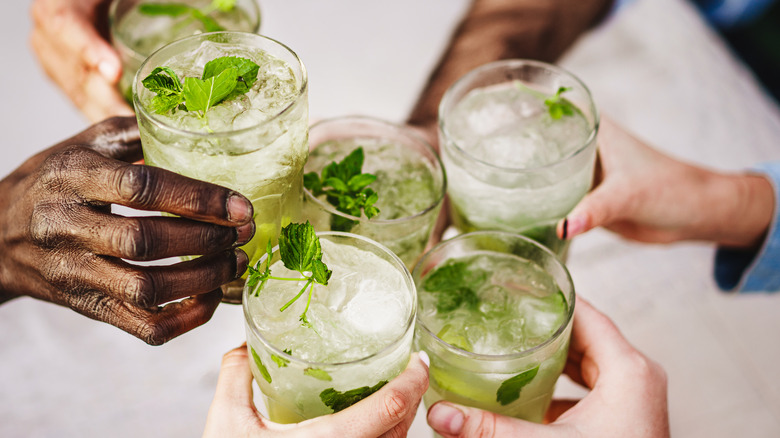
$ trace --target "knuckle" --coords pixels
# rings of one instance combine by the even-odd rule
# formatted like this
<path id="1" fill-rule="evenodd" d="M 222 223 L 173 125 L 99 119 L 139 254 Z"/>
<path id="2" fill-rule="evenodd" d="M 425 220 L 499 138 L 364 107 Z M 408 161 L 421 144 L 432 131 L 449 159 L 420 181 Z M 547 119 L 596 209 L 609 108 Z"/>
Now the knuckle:
<path id="1" fill-rule="evenodd" d="M 408 395 L 396 389 L 391 389 L 384 399 L 381 412 L 383 423 L 388 424 L 396 423 L 402 419 L 412 404 L 412 401 Z"/>
<path id="2" fill-rule="evenodd" d="M 148 260 L 153 257 L 155 240 L 151 232 L 138 221 L 134 219 L 114 233 L 111 243 L 113 247 L 118 249 L 122 257 L 132 260 Z"/>
<path id="3" fill-rule="evenodd" d="M 148 308 L 157 304 L 156 301 L 155 286 L 152 277 L 144 271 L 141 270 L 125 275 L 121 282 L 121 289 L 125 297 L 131 302 L 141 307 Z"/>
<path id="4" fill-rule="evenodd" d="M 651 360 L 639 352 L 634 350 L 629 354 L 625 358 L 627 365 L 635 377 L 644 381 L 652 380 L 657 374 L 657 370 L 659 367 Z"/>
<path id="5" fill-rule="evenodd" d="M 484 411 L 479 411 L 479 415 L 477 417 L 471 416 L 466 420 L 463 436 L 474 438 L 494 438 L 496 434 L 497 417 L 495 413 Z"/>
<path id="6" fill-rule="evenodd" d="M 403 438 L 407 436 L 408 429 L 407 425 L 403 422 L 401 422 L 393 427 L 382 436 L 382 438 Z"/>
<path id="7" fill-rule="evenodd" d="M 156 194 L 154 189 L 155 175 L 150 167 L 142 165 L 127 165 L 118 169 L 117 185 L 116 189 L 121 198 L 129 202 L 145 205 L 149 205 L 154 202 Z"/>
<path id="8" fill-rule="evenodd" d="M 58 222 L 59 211 L 53 204 L 39 204 L 34 207 L 30 221 L 29 230 L 31 240 L 37 245 L 43 247 L 53 247 L 60 241 L 59 237 L 60 233 L 58 229 Z"/>
<path id="9" fill-rule="evenodd" d="M 171 339 L 171 329 L 169 325 L 162 322 L 144 322 L 139 326 L 134 334 L 140 339 L 152 346 L 159 346 Z"/>

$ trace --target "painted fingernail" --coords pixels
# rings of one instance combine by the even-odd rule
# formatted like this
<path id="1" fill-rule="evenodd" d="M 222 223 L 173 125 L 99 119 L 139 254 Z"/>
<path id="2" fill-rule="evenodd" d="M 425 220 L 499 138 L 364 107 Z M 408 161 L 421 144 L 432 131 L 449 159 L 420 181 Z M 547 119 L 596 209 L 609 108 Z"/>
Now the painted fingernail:
<path id="1" fill-rule="evenodd" d="M 255 221 L 251 221 L 246 224 L 236 228 L 237 236 L 236 245 L 243 245 L 247 243 L 251 240 L 254 235 L 255 231 Z"/>
<path id="2" fill-rule="evenodd" d="M 452 435 L 459 435 L 465 422 L 465 417 L 463 412 L 456 408 L 445 402 L 439 402 L 432 406 L 428 413 L 427 420 L 428 424 L 438 433 Z"/>
<path id="3" fill-rule="evenodd" d="M 425 351 L 420 351 L 418 354 L 419 357 L 422 362 L 429 368 L 430 366 L 430 359 L 428 355 Z"/>
<path id="4" fill-rule="evenodd" d="M 565 218 L 562 227 L 562 239 L 565 240 L 567 239 L 568 233 L 568 218 Z"/>
<path id="5" fill-rule="evenodd" d="M 228 219 L 231 221 L 240 223 L 245 222 L 251 219 L 252 211 L 252 206 L 245 198 L 237 194 L 233 194 L 228 199 L 227 205 Z"/>
<path id="6" fill-rule="evenodd" d="M 236 259 L 236 273 L 235 278 L 240 278 L 246 270 L 248 262 L 248 256 L 244 251 L 240 249 L 235 249 Z"/>
<path id="7" fill-rule="evenodd" d="M 564 228 L 564 238 L 577 236 L 585 231 L 585 221 L 582 217 L 576 216 L 572 216 L 566 219 L 566 222 Z"/>

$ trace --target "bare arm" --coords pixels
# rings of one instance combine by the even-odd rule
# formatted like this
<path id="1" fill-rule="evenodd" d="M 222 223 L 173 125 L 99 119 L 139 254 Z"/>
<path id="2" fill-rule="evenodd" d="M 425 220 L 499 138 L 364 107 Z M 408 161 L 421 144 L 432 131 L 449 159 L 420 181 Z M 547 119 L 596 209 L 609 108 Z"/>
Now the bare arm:
<path id="1" fill-rule="evenodd" d="M 466 16 L 457 28 L 443 57 L 430 77 L 407 122 L 423 128 L 433 137 L 437 115 L 438 104 L 447 88 L 467 72 L 483 64 L 500 59 L 523 58 L 553 62 L 585 31 L 600 20 L 606 13 L 614 0 L 475 0 Z"/>

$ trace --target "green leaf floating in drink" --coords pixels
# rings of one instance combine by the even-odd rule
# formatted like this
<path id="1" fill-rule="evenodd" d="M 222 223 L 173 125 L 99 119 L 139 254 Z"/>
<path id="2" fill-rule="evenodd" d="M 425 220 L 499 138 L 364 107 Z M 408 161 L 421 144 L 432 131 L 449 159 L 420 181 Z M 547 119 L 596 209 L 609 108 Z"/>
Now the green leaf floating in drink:
<path id="1" fill-rule="evenodd" d="M 311 301 L 314 283 L 327 285 L 332 273 L 322 261 L 322 252 L 319 239 L 316 235 L 313 227 L 308 221 L 304 224 L 292 223 L 282 228 L 279 238 L 279 246 L 280 258 L 287 269 L 299 272 L 302 277 L 298 278 L 289 278 L 275 277 L 271 275 L 270 266 L 273 251 L 269 241 L 267 248 L 266 266 L 264 271 L 260 272 L 260 261 L 253 267 L 249 267 L 247 282 L 252 294 L 257 297 L 268 280 L 287 281 L 307 281 L 297 295 L 280 308 L 280 311 L 284 311 L 294 303 L 308 290 L 308 298 L 306 306 L 300 317 L 302 324 L 310 327 L 306 317 Z"/>
<path id="2" fill-rule="evenodd" d="M 532 381 L 539 371 L 539 364 L 537 366 L 529 370 L 523 372 L 502 382 L 496 394 L 496 401 L 498 402 L 503 406 L 508 404 L 518 399 L 522 388 Z"/>
<path id="3" fill-rule="evenodd" d="M 323 381 L 332 381 L 332 377 L 325 371 L 317 368 L 307 368 L 302 372 L 306 375 Z"/>
<path id="4" fill-rule="evenodd" d="M 427 292 L 437 294 L 437 312 L 441 314 L 451 312 L 463 306 L 471 310 L 478 310 L 480 301 L 476 291 L 486 280 L 488 274 L 482 270 L 473 271 L 468 268 L 468 264 L 464 262 L 457 262 L 439 267 L 430 275 L 424 279 L 422 289 Z"/>
<path id="5" fill-rule="evenodd" d="M 213 18 L 208 15 L 216 11 L 229 12 L 235 8 L 236 0 L 213 0 L 209 6 L 199 9 L 189 5 L 181 3 L 143 3 L 139 5 L 139 11 L 143 14 L 153 16 L 160 16 L 181 17 L 187 15 L 192 19 L 200 21 L 205 31 L 210 32 L 222 31 L 226 30 Z"/>
<path id="6" fill-rule="evenodd" d="M 304 186 L 316 197 L 325 195 L 327 202 L 334 206 L 338 211 L 356 217 L 360 217 L 362 212 L 369 219 L 379 214 L 379 209 L 373 205 L 378 201 L 378 194 L 368 186 L 376 180 L 376 175 L 361 172 L 364 161 L 364 152 L 362 147 L 358 147 L 340 162 L 332 162 L 322 169 L 320 176 L 315 172 L 311 172 L 304 175 Z M 337 216 L 333 216 L 331 220 L 331 228 L 335 231 L 350 231 L 355 224 L 354 221 Z"/>
<path id="7" fill-rule="evenodd" d="M 279 368 L 287 367 L 290 361 L 286 359 L 277 355 L 271 355 L 271 358 L 276 364 Z M 290 349 L 286 349 L 282 351 L 288 355 L 292 355 L 292 351 Z"/>
<path id="8" fill-rule="evenodd" d="M 330 408 L 335 412 L 338 412 L 351 406 L 369 396 L 379 390 L 389 381 L 384 380 L 371 387 L 365 386 L 342 392 L 338 391 L 333 388 L 328 388 L 320 393 L 320 398 L 324 404 Z"/>
<path id="9" fill-rule="evenodd" d="M 267 369 L 262 362 L 259 356 L 254 349 L 250 347 L 251 353 L 253 357 L 255 364 L 263 377 L 268 383 L 272 383 L 272 379 Z"/>
<path id="10" fill-rule="evenodd" d="M 568 116 L 572 116 L 575 114 L 576 108 L 571 102 L 561 96 L 565 92 L 570 91 L 572 87 L 559 87 L 555 95 L 548 98 L 544 102 L 547 107 L 551 117 L 556 120 L 561 119 L 564 115 Z"/>
<path id="11" fill-rule="evenodd" d="M 195 112 L 198 117 L 202 119 L 206 118 L 208 110 L 224 101 L 233 99 L 248 92 L 257 79 L 259 71 L 259 66 L 251 60 L 239 57 L 228 56 L 214 59 L 206 64 L 201 78 L 186 77 L 183 82 L 173 70 L 167 67 L 156 67 L 142 82 L 143 86 L 157 95 L 151 99 L 150 108 L 153 112 L 160 114 L 166 114 L 170 112 L 183 111 Z"/>

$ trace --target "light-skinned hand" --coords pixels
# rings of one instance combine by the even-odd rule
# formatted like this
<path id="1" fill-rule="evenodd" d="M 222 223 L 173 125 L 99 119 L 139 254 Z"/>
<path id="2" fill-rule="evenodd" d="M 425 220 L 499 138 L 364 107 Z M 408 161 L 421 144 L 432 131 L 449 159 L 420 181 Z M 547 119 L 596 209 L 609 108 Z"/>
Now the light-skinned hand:
<path id="1" fill-rule="evenodd" d="M 43 69 L 90 121 L 95 122 L 114 116 L 132 115 L 133 111 L 122 97 L 117 88 L 121 73 L 121 63 L 118 55 L 109 42 L 101 36 L 96 26 L 107 19 L 107 0 L 34 0 L 31 9 L 34 27 L 31 36 L 31 44 Z"/>
<path id="2" fill-rule="evenodd" d="M 558 236 L 572 238 L 600 225 L 627 238 L 644 242 L 666 243 L 684 240 L 704 240 L 735 247 L 751 247 L 761 241 L 771 221 L 775 202 L 771 183 L 762 176 L 746 173 L 722 173 L 685 163 L 670 157 L 650 147 L 605 117 L 602 121 L 599 136 L 599 169 L 596 173 L 596 186 L 558 226 Z"/>
<path id="3" fill-rule="evenodd" d="M 242 346 L 227 353 L 224 357 L 214 399 L 210 407 L 203 438 L 237 437 L 270 437 L 299 438 L 338 437 L 342 438 L 373 437 L 405 437 L 412 422 L 421 399 L 428 386 L 428 370 L 417 354 L 413 354 L 405 371 L 369 397 L 342 411 L 294 424 L 276 424 L 262 417 L 253 404 L 252 378 L 246 346 Z"/>
<path id="4" fill-rule="evenodd" d="M 576 306 L 568 361 L 564 372 L 574 381 L 591 390 L 581 401 L 554 400 L 547 414 L 548 424 L 537 424 L 443 401 L 437 403 L 430 407 L 427 418 L 429 425 L 445 438 L 494 437 L 554 438 L 562 437 L 593 438 L 666 438 L 670 437 L 667 401 L 667 377 L 661 367 L 630 345 L 610 320 L 585 301 L 578 298 Z"/>

